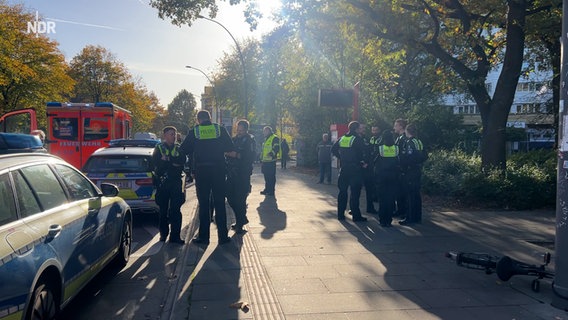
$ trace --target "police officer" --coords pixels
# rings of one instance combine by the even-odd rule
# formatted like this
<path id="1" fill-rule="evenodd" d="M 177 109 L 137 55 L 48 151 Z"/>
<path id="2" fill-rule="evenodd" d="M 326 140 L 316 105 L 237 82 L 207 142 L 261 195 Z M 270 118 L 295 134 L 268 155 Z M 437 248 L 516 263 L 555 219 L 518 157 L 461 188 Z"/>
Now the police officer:
<path id="1" fill-rule="evenodd" d="M 394 187 L 396 190 L 396 207 L 395 211 L 392 215 L 404 218 L 407 209 L 405 197 L 404 182 L 404 172 L 399 171 L 397 181 Z M 406 138 L 405 133 L 405 129 L 407 125 L 407 120 L 399 118 L 395 120 L 393 127 L 395 142 L 399 149 L 399 152 L 402 152 Z"/>
<path id="2" fill-rule="evenodd" d="M 185 200 L 184 185 L 182 181 L 182 175 L 186 158 L 185 154 L 181 153 L 179 144 L 176 143 L 177 131 L 175 127 L 168 126 L 163 129 L 163 142 L 159 143 L 154 149 L 153 153 L 154 175 L 154 183 L 157 190 L 155 198 L 156 202 L 160 209 L 159 219 L 160 241 L 165 241 L 169 234 L 169 242 L 174 243 L 184 243 L 180 236 L 182 218 L 180 209 Z"/>
<path id="3" fill-rule="evenodd" d="M 399 148 L 395 143 L 393 135 L 390 130 L 385 130 L 381 136 L 381 143 L 377 149 L 377 154 L 374 161 L 375 175 L 378 189 L 379 209 L 379 221 L 382 227 L 390 227 L 392 223 L 392 215 L 394 211 L 396 191 L 393 187 L 397 182 L 399 169 Z"/>
<path id="4" fill-rule="evenodd" d="M 274 196 L 275 192 L 276 174 L 276 163 L 278 154 L 280 150 L 280 143 L 279 139 L 273 132 L 272 128 L 266 125 L 263 129 L 263 134 L 265 139 L 262 145 L 261 156 L 261 170 L 264 176 L 265 182 L 265 186 L 264 190 L 259 193 L 267 196 Z"/>
<path id="5" fill-rule="evenodd" d="M 254 146 L 255 142 L 251 135 L 248 133 L 249 123 L 247 120 L 241 120 L 237 122 L 237 133 L 233 140 L 235 151 L 226 153 L 227 163 L 227 198 L 228 202 L 235 214 L 236 223 L 232 227 L 236 233 L 245 233 L 243 226 L 249 222 L 246 216 L 247 206 L 247 198 L 250 191 L 251 182 L 250 178 L 253 170 L 253 164 L 255 155 Z"/>
<path id="6" fill-rule="evenodd" d="M 376 180 L 374 176 L 373 170 L 373 166 L 369 165 L 364 171 L 364 184 L 366 195 L 366 212 L 372 214 L 376 214 L 378 213 L 374 206 L 374 202 L 376 202 L 378 198 Z M 379 128 L 376 124 L 371 127 L 371 136 L 368 142 L 366 155 L 368 157 L 366 161 L 368 163 L 372 163 L 376 156 L 378 151 L 378 147 L 380 143 L 381 139 Z"/>
<path id="7" fill-rule="evenodd" d="M 359 122 L 353 121 L 348 124 L 349 132 L 334 143 L 331 150 L 332 154 L 340 160 L 340 172 L 338 178 L 338 220 L 344 220 L 348 197 L 348 190 L 350 190 L 349 201 L 353 221 L 367 221 L 367 218 L 362 216 L 359 206 L 359 199 L 363 182 L 363 169 L 367 167 L 365 160 L 365 144 L 362 135 L 362 128 Z"/>
<path id="8" fill-rule="evenodd" d="M 426 154 L 421 141 L 416 136 L 416 127 L 411 124 L 407 124 L 405 131 L 406 139 L 400 156 L 401 166 L 404 176 L 403 180 L 407 205 L 408 205 L 406 218 L 400 221 L 399 224 L 406 225 L 416 223 L 421 223 L 422 215 L 422 202 L 420 190 L 421 186 L 422 165 L 426 158 Z"/>
<path id="9" fill-rule="evenodd" d="M 210 197 L 212 194 L 214 205 L 219 244 L 223 244 L 230 241 L 228 235 L 225 204 L 225 153 L 233 151 L 233 144 L 229 135 L 226 129 L 218 124 L 211 122 L 211 117 L 209 112 L 205 110 L 200 110 L 197 114 L 197 120 L 198 124 L 188 134 L 180 148 L 189 155 L 193 160 L 193 168 L 196 192 L 199 205 L 199 234 L 192 241 L 197 244 L 209 244 L 211 216 L 210 213 Z"/>

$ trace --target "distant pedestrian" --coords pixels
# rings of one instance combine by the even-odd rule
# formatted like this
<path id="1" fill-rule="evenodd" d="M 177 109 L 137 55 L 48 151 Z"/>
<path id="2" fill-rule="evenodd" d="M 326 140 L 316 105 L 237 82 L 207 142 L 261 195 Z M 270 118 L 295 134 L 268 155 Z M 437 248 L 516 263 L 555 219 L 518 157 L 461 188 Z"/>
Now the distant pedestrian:
<path id="1" fill-rule="evenodd" d="M 407 210 L 405 197 L 404 182 L 403 184 L 404 176 L 404 172 L 400 171 L 398 173 L 397 183 L 395 187 L 396 191 L 396 206 L 395 211 L 392 215 L 402 218 L 404 218 Z M 400 118 L 395 120 L 393 127 L 395 142 L 399 149 L 399 152 L 402 152 L 406 140 L 405 131 L 408 121 Z"/>
<path id="2" fill-rule="evenodd" d="M 328 184 L 331 184 L 331 170 L 332 170 L 331 166 L 332 160 L 331 156 L 332 156 L 331 152 L 332 144 L 327 133 L 322 134 L 322 140 L 318 143 L 316 147 L 318 163 L 319 163 L 319 184 L 323 183 L 325 179 Z"/>
<path id="3" fill-rule="evenodd" d="M 405 131 L 406 139 L 404 145 L 401 151 L 400 159 L 402 171 L 405 175 L 403 180 L 405 192 L 407 208 L 406 219 L 399 221 L 399 224 L 406 225 L 416 223 L 421 223 L 422 216 L 421 180 L 422 170 L 422 166 L 427 157 L 421 140 L 416 137 L 417 131 L 415 126 L 411 124 L 408 124 Z"/>
<path id="4" fill-rule="evenodd" d="M 253 164 L 255 155 L 254 146 L 255 142 L 250 134 L 248 134 L 249 122 L 246 120 L 241 120 L 237 122 L 237 133 L 233 140 L 235 151 L 226 153 L 227 163 L 227 200 L 235 214 L 236 223 L 232 227 L 236 233 L 242 233 L 246 231 L 242 228 L 249 222 L 246 215 L 247 211 L 247 198 L 251 189 L 251 176 L 253 169 Z"/>
<path id="5" fill-rule="evenodd" d="M 281 146 L 281 167 L 282 169 L 286 169 L 287 167 L 287 162 L 289 158 L 289 153 L 290 149 L 286 139 L 282 139 Z"/>
<path id="6" fill-rule="evenodd" d="M 180 145 L 176 143 L 177 129 L 172 126 L 168 126 L 163 129 L 163 141 L 155 146 L 152 157 L 154 166 L 153 172 L 154 174 L 153 178 L 156 189 L 155 200 L 160 209 L 159 218 L 160 241 L 166 241 L 169 234 L 169 242 L 174 243 L 185 243 L 180 235 L 182 222 L 181 207 L 185 200 L 182 179 L 182 175 L 186 159 L 186 155 L 180 151 Z"/>
<path id="7" fill-rule="evenodd" d="M 332 154 L 340 160 L 340 171 L 338 179 L 338 187 L 339 191 L 338 196 L 338 220 L 344 220 L 348 199 L 352 216 L 354 221 L 367 221 L 367 218 L 362 216 L 359 206 L 359 201 L 363 180 L 363 169 L 367 167 L 365 160 L 365 144 L 361 136 L 362 132 L 362 128 L 358 121 L 353 121 L 348 124 L 349 132 L 333 144 L 332 149 Z"/>
<path id="8" fill-rule="evenodd" d="M 273 132 L 272 128 L 266 125 L 263 129 L 264 141 L 262 145 L 261 156 L 261 170 L 264 176 L 265 182 L 265 188 L 259 193 L 267 196 L 275 196 L 276 172 L 276 163 L 278 155 L 280 151 L 280 143 L 279 139 Z"/>
<path id="9" fill-rule="evenodd" d="M 225 153 L 234 151 L 233 143 L 226 129 L 222 126 L 216 123 L 212 123 L 210 114 L 207 110 L 202 110 L 197 113 L 197 120 L 198 124 L 188 134 L 180 148 L 189 155 L 193 160 L 193 165 L 195 186 L 199 207 L 199 234 L 192 241 L 197 244 L 209 244 L 210 236 L 210 225 L 211 221 L 210 204 L 211 195 L 213 198 L 216 224 L 219 244 L 223 244 L 229 242 L 226 214 L 225 201 Z"/>
<path id="10" fill-rule="evenodd" d="M 377 154 L 374 160 L 374 169 L 379 201 L 379 221 L 382 227 L 390 227 L 392 223 L 392 217 L 395 205 L 396 191 L 395 187 L 398 183 L 398 173 L 400 169 L 399 164 L 399 147 L 395 144 L 393 135 L 390 130 L 385 130 L 381 136 L 381 142 L 377 149 Z"/>

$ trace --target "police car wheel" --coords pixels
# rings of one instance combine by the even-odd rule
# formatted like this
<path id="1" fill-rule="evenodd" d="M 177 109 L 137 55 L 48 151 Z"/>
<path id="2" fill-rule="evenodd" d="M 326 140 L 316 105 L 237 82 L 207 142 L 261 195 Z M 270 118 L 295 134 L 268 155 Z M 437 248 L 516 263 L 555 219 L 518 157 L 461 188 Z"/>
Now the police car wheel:
<path id="1" fill-rule="evenodd" d="M 49 320 L 56 319 L 59 312 L 59 304 L 53 290 L 50 285 L 46 282 L 40 282 L 36 287 L 33 293 L 33 297 L 30 303 L 31 303 L 29 311 L 26 319 L 33 320 L 38 319 L 45 320 Z"/>
<path id="2" fill-rule="evenodd" d="M 118 268 L 123 268 L 128 263 L 131 251 L 132 243 L 132 225 L 130 220 L 125 220 L 122 228 L 120 244 L 119 245 L 119 250 L 115 259 L 115 263 Z"/>

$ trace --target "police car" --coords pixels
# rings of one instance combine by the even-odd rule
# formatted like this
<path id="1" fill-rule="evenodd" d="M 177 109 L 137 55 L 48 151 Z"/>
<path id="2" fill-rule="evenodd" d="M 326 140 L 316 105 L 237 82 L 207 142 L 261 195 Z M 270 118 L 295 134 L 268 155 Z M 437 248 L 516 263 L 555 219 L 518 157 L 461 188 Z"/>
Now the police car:
<path id="1" fill-rule="evenodd" d="M 0 155 L 0 319 L 56 319 L 59 312 L 96 275 L 112 262 L 121 267 L 127 264 L 131 251 L 132 219 L 131 210 L 123 199 L 117 197 L 118 191 L 114 185 L 102 184 L 100 189 L 71 165 L 57 157 L 42 153 Z"/>
<path id="2" fill-rule="evenodd" d="M 36 136 L 28 134 L 16 133 L 10 133 L 0 132 L 0 154 L 16 153 L 29 152 L 34 152 L 47 153 L 47 151 L 44 147 L 40 139 Z"/>
<path id="3" fill-rule="evenodd" d="M 92 154 L 85 164 L 82 170 L 85 175 L 98 185 L 105 183 L 110 183 L 116 185 L 120 190 L 119 194 L 129 205 L 135 211 L 141 213 L 156 213 L 160 210 L 155 201 L 155 190 L 152 179 L 152 155 L 154 148 L 160 141 L 152 139 L 132 140 L 120 139 L 122 140 L 112 140 L 108 147 L 99 149 Z"/>

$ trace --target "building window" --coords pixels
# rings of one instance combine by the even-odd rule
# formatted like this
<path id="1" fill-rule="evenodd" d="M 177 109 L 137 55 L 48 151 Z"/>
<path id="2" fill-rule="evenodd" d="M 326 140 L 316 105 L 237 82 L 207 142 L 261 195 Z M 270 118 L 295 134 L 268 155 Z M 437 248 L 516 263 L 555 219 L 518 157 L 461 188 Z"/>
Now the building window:
<path id="1" fill-rule="evenodd" d="M 517 84 L 517 88 L 516 90 L 520 92 L 537 92 L 541 90 L 543 86 L 547 86 L 547 82 L 520 82 Z"/>
<path id="2" fill-rule="evenodd" d="M 466 105 L 462 106 L 454 106 L 454 114 L 479 114 L 479 111 L 477 105 Z"/>

